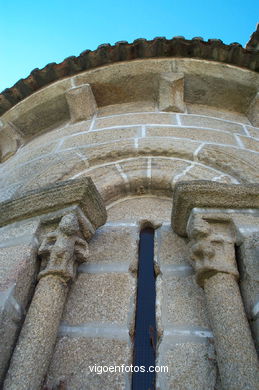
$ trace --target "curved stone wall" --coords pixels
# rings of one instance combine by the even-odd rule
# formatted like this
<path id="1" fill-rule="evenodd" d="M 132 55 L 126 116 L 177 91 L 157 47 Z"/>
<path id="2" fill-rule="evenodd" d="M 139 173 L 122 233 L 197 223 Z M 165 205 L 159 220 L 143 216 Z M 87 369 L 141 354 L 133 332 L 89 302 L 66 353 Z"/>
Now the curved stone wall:
<path id="1" fill-rule="evenodd" d="M 228 65 L 190 59 L 157 59 L 117 64 L 89 71 L 51 85 L 29 97 L 2 116 L 1 146 L 2 154 L 0 200 L 6 200 L 22 192 L 63 180 L 90 175 L 107 203 L 114 201 L 122 196 L 160 193 L 170 197 L 174 184 L 180 180 L 204 179 L 231 183 L 258 182 L 257 166 L 259 157 L 259 129 L 251 124 L 249 115 L 259 81 L 257 73 Z M 91 87 L 86 93 L 84 89 L 89 82 Z M 255 110 L 252 123 L 257 123 Z M 78 92 L 79 98 L 74 94 Z"/>
<path id="2" fill-rule="evenodd" d="M 190 264 L 187 240 L 177 235 L 170 226 L 173 190 L 177 182 L 203 179 L 216 182 L 239 184 L 257 183 L 259 162 L 258 75 L 254 71 L 227 64 L 187 58 L 158 58 L 118 63 L 83 72 L 61 80 L 40 89 L 7 111 L 1 118 L 0 139 L 1 156 L 0 173 L 0 201 L 4 202 L 31 190 L 40 189 L 56 182 L 69 181 L 60 185 L 61 196 L 63 185 L 70 187 L 71 193 L 76 193 L 75 183 L 69 180 L 90 176 L 104 200 L 108 213 L 108 222 L 98 230 L 90 243 L 86 262 L 78 267 L 78 276 L 72 284 L 59 329 L 58 338 L 45 383 L 51 389 L 65 385 L 74 390 L 84 388 L 86 382 L 92 388 L 113 389 L 131 389 L 131 376 L 127 374 L 111 376 L 90 375 L 89 364 L 114 365 L 132 363 L 138 257 L 139 229 L 147 222 L 155 228 L 156 307 L 158 344 L 157 349 L 157 364 L 169 366 L 169 375 L 157 374 L 157 389 L 222 389 L 213 343 L 214 338 L 206 308 L 204 291 L 196 283 L 193 268 Z M 53 210 L 45 207 L 43 215 L 1 227 L 1 236 L 1 290 L 6 303 L 12 300 L 21 311 L 18 323 L 11 312 L 5 327 L 5 353 L 0 364 L 0 381 L 4 378 L 22 321 L 22 309 L 28 308 L 39 267 L 37 259 L 38 248 L 46 234 L 57 232 L 60 216 L 80 206 L 69 204 L 70 194 L 62 210 Z M 256 217 L 250 209 L 251 215 L 240 216 L 239 247 L 244 233 L 256 230 Z M 250 313 L 256 305 L 255 288 L 248 289 L 243 286 L 248 318 L 255 319 Z M 251 285 L 257 285 L 253 272 L 241 271 L 241 282 L 248 280 Z M 89 224 L 77 210 L 87 234 Z M 34 366 L 26 355 L 30 371 L 35 371 Z M 15 371 L 21 388 L 19 371 Z M 246 255 L 238 256 L 241 264 Z M 10 379 L 10 388 L 16 388 Z"/>

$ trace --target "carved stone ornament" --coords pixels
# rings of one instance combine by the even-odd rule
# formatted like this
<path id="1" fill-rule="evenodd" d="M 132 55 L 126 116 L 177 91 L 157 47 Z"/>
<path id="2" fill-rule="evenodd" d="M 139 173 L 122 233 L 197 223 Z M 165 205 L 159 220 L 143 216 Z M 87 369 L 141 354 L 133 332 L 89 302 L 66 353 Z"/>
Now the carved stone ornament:
<path id="1" fill-rule="evenodd" d="M 64 216 L 63 216 L 56 231 L 50 233 L 45 236 L 39 249 L 39 255 L 46 259 L 47 256 L 47 265 L 45 269 L 39 273 L 39 279 L 47 275 L 56 275 L 61 277 L 67 282 L 75 277 L 75 262 L 84 262 L 89 254 L 88 245 L 86 241 L 80 237 L 80 230 L 77 216 L 73 214 L 69 214 Z"/>
<path id="2" fill-rule="evenodd" d="M 234 239 L 232 236 L 230 227 L 228 221 L 214 221 L 216 220 L 208 221 L 203 215 L 195 215 L 190 223 L 188 228 L 190 241 L 189 245 L 190 247 L 190 257 L 193 262 L 196 274 L 197 283 L 203 287 L 204 285 L 204 280 L 219 272 L 234 274 L 237 278 L 239 274 L 236 265 L 234 246 Z"/>

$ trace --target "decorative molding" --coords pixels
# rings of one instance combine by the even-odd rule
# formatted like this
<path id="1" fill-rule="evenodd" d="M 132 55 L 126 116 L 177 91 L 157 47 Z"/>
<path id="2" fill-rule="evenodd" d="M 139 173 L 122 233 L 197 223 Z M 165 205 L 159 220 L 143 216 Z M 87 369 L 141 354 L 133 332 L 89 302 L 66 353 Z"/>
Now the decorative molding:
<path id="1" fill-rule="evenodd" d="M 196 272 L 196 279 L 198 284 L 202 287 L 204 287 L 204 281 L 219 272 L 233 274 L 237 279 L 239 275 L 236 264 L 234 244 L 235 242 L 235 236 L 228 220 L 224 221 L 215 221 L 211 215 L 201 215 L 193 214 L 188 224 L 188 235 L 190 239 L 189 245 L 191 254 L 190 257 L 193 262 L 193 265 Z"/>
<path id="2" fill-rule="evenodd" d="M 16 221 L 37 216 L 55 211 L 64 209 L 70 206 L 79 206 L 83 214 L 82 220 L 87 220 L 88 224 L 92 225 L 94 230 L 106 222 L 107 215 L 106 210 L 101 197 L 90 177 L 86 177 L 84 178 L 60 182 L 25 193 L 21 197 L 0 203 L 0 226 L 6 225 Z"/>
<path id="3" fill-rule="evenodd" d="M 167 73 L 161 73 L 159 82 L 158 101 L 159 110 L 164 111 L 180 112 L 182 113 L 186 111 L 186 106 L 184 102 L 184 73 L 179 73 L 169 72 Z"/>
<path id="4" fill-rule="evenodd" d="M 70 114 L 71 122 L 76 122 L 91 119 L 93 115 L 97 113 L 97 104 L 90 85 L 88 84 L 82 84 L 84 85 L 75 86 L 66 91 L 66 97 L 69 108 Z"/>
<path id="5" fill-rule="evenodd" d="M 70 213 L 62 217 L 57 229 L 53 232 L 47 234 L 43 239 L 38 252 L 42 257 L 47 257 L 46 261 L 47 267 L 39 273 L 38 279 L 48 275 L 55 275 L 60 277 L 67 282 L 70 280 L 75 278 L 76 271 L 74 262 L 85 262 L 89 253 L 88 246 L 86 241 L 80 237 L 80 228 L 78 219 L 75 214 Z"/>
<path id="6" fill-rule="evenodd" d="M 182 37 L 175 37 L 169 41 L 163 37 L 158 37 L 149 41 L 145 39 L 137 39 L 131 44 L 125 41 L 118 42 L 113 46 L 106 44 L 100 45 L 95 51 L 87 50 L 83 52 L 77 57 L 68 57 L 60 64 L 52 63 L 48 64 L 42 69 L 34 69 L 26 79 L 21 79 L 12 87 L 4 90 L 0 95 L 0 115 L 10 108 L 36 91 L 54 82 L 90 69 L 123 61 L 130 61 L 138 59 L 159 58 L 193 58 L 220 62 L 258 71 L 259 63 L 258 51 L 244 49 L 240 44 L 236 43 L 225 45 L 220 39 L 210 39 L 206 42 L 200 39 L 187 40 Z"/>
<path id="7" fill-rule="evenodd" d="M 187 223 L 192 209 L 197 208 L 241 209 L 259 209 L 259 184 L 252 184 L 242 185 L 218 183 L 204 180 L 196 180 L 198 181 L 181 182 L 175 185 L 173 196 L 173 204 L 171 222 L 173 230 L 181 236 L 187 236 Z"/>

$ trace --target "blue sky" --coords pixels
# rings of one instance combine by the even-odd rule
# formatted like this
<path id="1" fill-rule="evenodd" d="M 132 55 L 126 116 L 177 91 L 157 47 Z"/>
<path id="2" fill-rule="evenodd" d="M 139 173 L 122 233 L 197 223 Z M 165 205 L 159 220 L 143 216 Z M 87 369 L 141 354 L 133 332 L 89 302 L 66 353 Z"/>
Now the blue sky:
<path id="1" fill-rule="evenodd" d="M 201 36 L 206 40 L 210 38 L 221 38 L 225 43 L 238 42 L 245 45 L 259 20 L 259 0 L 221 0 L 213 1 L 163 0 L 157 1 L 151 0 L 111 1 L 55 0 L 0 0 L 0 91 L 11 86 L 21 78 L 26 78 L 34 68 L 41 68 L 51 62 L 60 62 L 65 58 L 72 55 L 78 55 L 86 49 L 95 50 L 99 44 L 106 43 L 113 44 L 117 41 L 124 40 L 131 42 L 137 38 L 144 38 L 151 39 L 157 36 L 164 36 L 168 38 L 179 35 L 189 39 L 195 36 Z"/>

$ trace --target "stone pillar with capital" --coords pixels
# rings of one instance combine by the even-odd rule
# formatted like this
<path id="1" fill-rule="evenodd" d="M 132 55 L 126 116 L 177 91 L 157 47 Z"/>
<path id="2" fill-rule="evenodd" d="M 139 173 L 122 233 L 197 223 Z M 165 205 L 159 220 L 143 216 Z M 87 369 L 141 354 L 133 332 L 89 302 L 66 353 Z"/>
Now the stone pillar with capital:
<path id="1" fill-rule="evenodd" d="M 258 384 L 257 379 L 257 359 L 254 346 L 239 289 L 237 282 L 238 274 L 235 257 L 234 236 L 229 221 L 211 221 L 204 216 L 194 214 L 191 218 L 188 227 L 188 235 L 190 239 L 190 246 L 191 258 L 196 274 L 196 279 L 199 285 L 204 288 L 210 320 L 214 335 L 217 358 L 221 379 L 224 389 L 233 390 L 240 390 L 245 389 L 256 390 Z"/>
<path id="2" fill-rule="evenodd" d="M 235 255 L 235 230 L 232 222 L 231 213 L 235 204 L 237 209 L 250 208 L 259 208 L 258 186 L 237 186 L 201 181 L 197 182 L 182 183 L 175 189 L 172 219 L 172 226 L 178 234 L 190 237 L 190 255 L 196 274 L 197 283 L 204 288 L 210 321 L 214 335 L 218 366 L 222 384 L 224 390 L 257 390 L 259 381 L 258 372 L 258 362 L 254 344 L 237 282 L 239 277 Z"/>
<path id="3" fill-rule="evenodd" d="M 52 355 L 62 314 L 70 284 L 75 278 L 78 263 L 86 261 L 88 254 L 88 245 L 87 241 L 93 234 L 96 228 L 105 222 L 106 216 L 105 209 L 93 184 L 90 180 L 78 184 L 84 188 L 81 205 L 77 201 L 75 205 L 67 207 L 60 211 L 48 214 L 42 220 L 53 225 L 53 221 L 58 220 L 57 228 L 43 235 L 38 252 L 44 267 L 38 275 L 38 283 L 31 303 L 17 344 L 13 354 L 11 362 L 4 385 L 4 390 L 37 390 L 41 389 Z M 64 201 L 65 197 L 66 185 L 70 186 L 71 191 L 74 192 L 75 182 L 63 185 Z M 86 204 L 92 207 L 87 215 L 83 212 Z M 45 199 L 50 197 L 39 194 Z M 96 218 L 94 218 L 94 211 L 96 207 Z M 73 200 L 72 192 L 69 200 Z"/>

